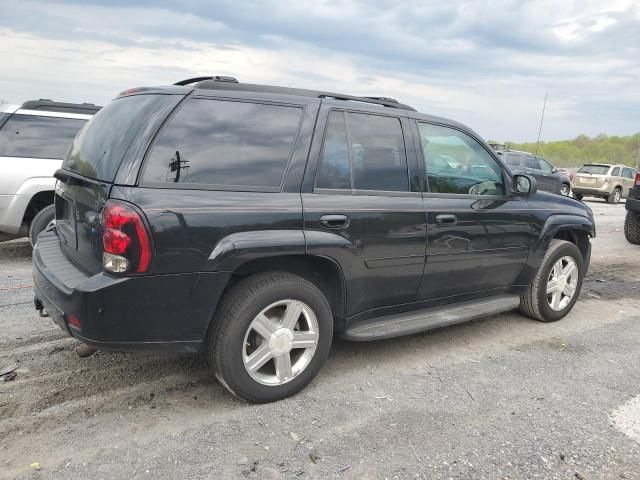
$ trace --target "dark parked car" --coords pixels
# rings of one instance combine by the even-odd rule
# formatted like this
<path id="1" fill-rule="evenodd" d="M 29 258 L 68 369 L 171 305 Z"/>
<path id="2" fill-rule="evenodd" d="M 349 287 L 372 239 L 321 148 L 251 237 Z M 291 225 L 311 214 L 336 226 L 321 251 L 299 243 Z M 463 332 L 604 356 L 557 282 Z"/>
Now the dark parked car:
<path id="1" fill-rule="evenodd" d="M 633 244 L 640 245 L 640 173 L 636 173 L 635 176 L 634 186 L 629 190 L 629 194 L 625 204 L 627 212 L 625 220 L 624 230 L 626 239 Z"/>
<path id="2" fill-rule="evenodd" d="M 537 181 L 538 189 L 567 196 L 571 193 L 571 180 L 568 174 L 560 170 L 552 165 L 546 160 L 526 152 L 511 150 L 503 152 L 502 157 L 514 173 L 526 173 L 535 177 Z"/>
<path id="3" fill-rule="evenodd" d="M 79 134 L 56 177 L 56 223 L 40 235 L 34 251 L 35 307 L 46 311 L 61 328 L 84 343 L 104 349 L 206 351 L 217 377 L 234 394 L 249 401 L 266 402 L 292 395 L 309 383 L 327 359 L 334 333 L 351 340 L 373 340 L 409 334 L 519 307 L 525 315 L 548 323 L 566 316 L 577 300 L 590 257 L 590 238 L 596 234 L 591 210 L 578 201 L 536 191 L 536 179 L 524 174 L 513 175 L 476 133 L 459 123 L 423 114 L 392 99 L 238 83 L 229 77 L 210 77 L 166 87 L 128 90 L 100 111 Z"/>

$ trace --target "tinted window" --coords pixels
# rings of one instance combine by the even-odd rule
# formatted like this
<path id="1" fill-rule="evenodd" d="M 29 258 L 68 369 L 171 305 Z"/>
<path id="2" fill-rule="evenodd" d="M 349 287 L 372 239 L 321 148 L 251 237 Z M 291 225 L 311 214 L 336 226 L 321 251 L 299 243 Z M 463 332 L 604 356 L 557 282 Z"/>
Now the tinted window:
<path id="1" fill-rule="evenodd" d="M 200 99 L 192 99 L 185 104 L 161 133 L 151 153 L 144 176 L 146 182 L 262 187 L 280 187 L 300 122 L 302 108 L 241 102 Z"/>
<path id="2" fill-rule="evenodd" d="M 583 165 L 578 171 L 578 173 L 587 173 L 599 175 L 604 175 L 608 172 L 610 167 L 605 165 Z"/>
<path id="3" fill-rule="evenodd" d="M 540 158 L 539 158 L 537 159 L 539 164 L 540 170 L 550 173 L 552 172 L 553 168 L 554 167 L 545 160 Z"/>
<path id="4" fill-rule="evenodd" d="M 430 192 L 437 193 L 445 193 L 491 195 L 504 195 L 504 190 L 502 175 L 502 168 L 496 160 L 475 140 L 469 136 L 455 129 L 423 123 L 419 123 L 420 136 L 424 157 Z"/>
<path id="5" fill-rule="evenodd" d="M 534 157 L 528 155 L 524 157 L 524 164 L 525 168 L 534 169 L 539 170 L 540 168 L 537 159 Z"/>
<path id="6" fill-rule="evenodd" d="M 634 179 L 635 177 L 635 171 L 629 168 L 624 168 L 623 171 L 623 177 L 631 179 Z"/>
<path id="7" fill-rule="evenodd" d="M 620 176 L 620 169 L 619 167 L 615 167 L 612 172 L 611 175 L 612 176 Z"/>
<path id="8" fill-rule="evenodd" d="M 169 95 L 139 95 L 119 98 L 113 101 L 98 112 L 78 135 L 68 156 L 63 164 L 63 168 L 70 169 L 88 177 L 104 181 L 112 181 L 127 149 L 138 133 L 142 131 L 152 116 L 168 104 L 179 101 L 180 97 Z"/>
<path id="9" fill-rule="evenodd" d="M 408 176 L 406 156 L 402 131 L 400 120 L 396 118 L 365 114 L 348 113 L 347 118 L 349 134 L 349 143 L 353 174 L 354 188 L 364 190 L 403 191 L 408 191 Z"/>
<path id="10" fill-rule="evenodd" d="M 508 154 L 504 154 L 503 157 L 505 158 L 506 162 L 509 166 L 520 166 L 521 162 L 521 155 L 517 154 L 509 153 Z"/>
<path id="11" fill-rule="evenodd" d="M 316 187 L 320 188 L 341 189 L 351 189 L 351 177 L 345 120 L 343 112 L 334 112 L 330 114 L 326 130 L 321 159 L 319 169 L 316 180 Z"/>
<path id="12" fill-rule="evenodd" d="M 87 120 L 14 114 L 9 118 L 0 131 L 0 155 L 5 156 L 62 159 L 81 127 L 85 124 Z"/>

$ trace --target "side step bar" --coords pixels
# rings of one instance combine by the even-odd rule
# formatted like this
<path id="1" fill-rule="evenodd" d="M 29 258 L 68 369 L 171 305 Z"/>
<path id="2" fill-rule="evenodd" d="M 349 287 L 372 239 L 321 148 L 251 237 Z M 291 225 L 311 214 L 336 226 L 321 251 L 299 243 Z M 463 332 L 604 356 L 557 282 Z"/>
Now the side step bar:
<path id="1" fill-rule="evenodd" d="M 348 340 L 359 341 L 386 339 L 415 333 L 468 321 L 473 319 L 505 312 L 517 308 L 520 300 L 518 295 L 502 295 L 494 297 L 463 302 L 455 304 L 436 307 L 415 311 L 388 315 L 370 319 L 355 325 L 342 333 L 341 337 Z"/>

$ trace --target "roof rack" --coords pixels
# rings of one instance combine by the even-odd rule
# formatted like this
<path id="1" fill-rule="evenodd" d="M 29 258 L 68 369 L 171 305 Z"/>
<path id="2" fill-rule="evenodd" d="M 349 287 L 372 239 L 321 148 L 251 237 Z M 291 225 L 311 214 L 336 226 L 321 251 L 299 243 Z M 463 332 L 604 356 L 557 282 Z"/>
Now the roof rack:
<path id="1" fill-rule="evenodd" d="M 21 107 L 22 109 L 29 110 L 37 110 L 64 113 L 94 114 L 103 107 L 99 106 L 90 103 L 81 103 L 81 104 L 61 102 L 56 102 L 49 99 L 38 99 L 24 102 Z"/>
<path id="2" fill-rule="evenodd" d="M 269 93 L 303 96 L 317 98 L 330 98 L 339 100 L 352 101 L 374 104 L 392 108 L 407 110 L 416 111 L 413 107 L 400 103 L 395 99 L 387 97 L 361 96 L 355 96 L 343 94 L 312 90 L 255 84 L 239 83 L 234 77 L 199 77 L 188 83 L 179 82 L 174 85 L 186 85 L 190 83 L 197 83 L 194 88 L 213 90 L 230 90 Z M 221 78 L 224 80 L 217 80 Z"/>
<path id="3" fill-rule="evenodd" d="M 181 86 L 186 86 L 195 83 L 207 80 L 211 80 L 221 82 L 239 83 L 236 78 L 228 76 L 203 76 L 201 77 L 197 77 L 186 79 L 175 83 L 172 85 Z"/>

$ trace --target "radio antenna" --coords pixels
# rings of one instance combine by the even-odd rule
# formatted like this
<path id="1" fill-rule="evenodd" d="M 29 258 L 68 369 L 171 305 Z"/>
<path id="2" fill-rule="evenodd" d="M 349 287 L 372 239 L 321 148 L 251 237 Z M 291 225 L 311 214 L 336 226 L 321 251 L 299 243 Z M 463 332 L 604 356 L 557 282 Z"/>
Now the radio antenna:
<path id="1" fill-rule="evenodd" d="M 548 94 L 548 91 L 545 95 L 541 118 L 540 122 L 538 135 L 535 152 L 535 156 L 537 156 L 538 149 L 540 140 L 541 132 L 544 116 Z"/>

